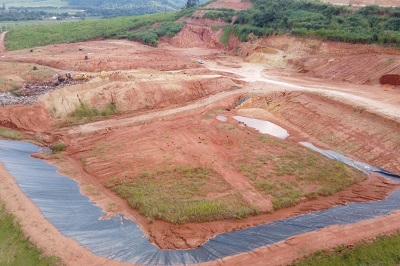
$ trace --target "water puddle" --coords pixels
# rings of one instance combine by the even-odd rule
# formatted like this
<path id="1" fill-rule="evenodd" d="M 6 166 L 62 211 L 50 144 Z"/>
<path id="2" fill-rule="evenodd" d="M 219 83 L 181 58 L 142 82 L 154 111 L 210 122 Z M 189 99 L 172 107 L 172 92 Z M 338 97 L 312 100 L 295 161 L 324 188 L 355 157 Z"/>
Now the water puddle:
<path id="1" fill-rule="evenodd" d="M 220 115 L 219 115 L 215 118 L 220 121 L 225 122 L 227 121 L 227 117 Z"/>
<path id="2" fill-rule="evenodd" d="M 261 133 L 270 135 L 283 139 L 287 138 L 289 135 L 287 131 L 283 128 L 271 122 L 257 119 L 240 116 L 234 116 L 233 118 L 237 120 L 238 121 L 242 122 L 248 126 L 257 130 Z"/>

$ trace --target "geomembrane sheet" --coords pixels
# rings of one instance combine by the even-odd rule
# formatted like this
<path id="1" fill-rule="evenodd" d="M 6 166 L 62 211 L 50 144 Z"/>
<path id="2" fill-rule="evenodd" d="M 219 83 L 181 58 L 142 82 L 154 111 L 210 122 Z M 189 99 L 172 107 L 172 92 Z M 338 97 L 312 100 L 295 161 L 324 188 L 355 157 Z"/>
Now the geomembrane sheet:
<path id="1" fill-rule="evenodd" d="M 151 244 L 135 222 L 126 219 L 121 215 L 115 216 L 108 220 L 99 220 L 106 214 L 85 196 L 81 194 L 77 182 L 57 173 L 57 168 L 39 159 L 31 157 L 30 154 L 37 153 L 41 148 L 31 143 L 23 142 L 0 140 L 0 160 L 8 171 L 16 180 L 21 189 L 41 211 L 44 216 L 63 234 L 74 239 L 97 255 L 111 259 L 139 264 L 152 265 L 163 265 L 192 264 L 216 260 L 241 253 L 248 252 L 260 247 L 273 244 L 286 239 L 292 236 L 316 230 L 333 225 L 345 225 L 386 215 L 392 211 L 400 209 L 400 190 L 395 191 L 386 200 L 364 203 L 351 203 L 346 206 L 337 206 L 326 210 L 314 212 L 266 224 L 218 235 L 197 248 L 189 250 L 162 250 Z M 350 159 L 334 152 L 320 150 L 310 144 L 302 144 L 333 159 L 342 161 L 364 172 L 375 171 L 398 181 L 398 175 Z"/>

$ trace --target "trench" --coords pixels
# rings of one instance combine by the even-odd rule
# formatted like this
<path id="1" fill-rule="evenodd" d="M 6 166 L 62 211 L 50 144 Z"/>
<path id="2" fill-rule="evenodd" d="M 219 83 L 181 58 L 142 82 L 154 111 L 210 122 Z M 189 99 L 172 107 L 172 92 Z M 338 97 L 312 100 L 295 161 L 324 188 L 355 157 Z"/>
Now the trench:
<path id="1" fill-rule="evenodd" d="M 150 243 L 136 223 L 126 219 L 121 215 L 117 215 L 107 220 L 101 218 L 107 215 L 87 197 L 81 194 L 77 182 L 57 173 L 57 168 L 39 159 L 29 156 L 43 148 L 30 143 L 4 140 L 0 140 L 0 160 L 4 165 L 6 169 L 15 179 L 20 188 L 41 211 L 45 218 L 51 222 L 63 235 L 74 239 L 93 253 L 110 259 L 137 264 L 152 265 L 163 265 L 192 264 L 217 260 L 226 257 L 248 252 L 260 247 L 273 244 L 293 236 L 327 227 L 333 225 L 345 225 L 386 215 L 395 210 L 400 209 L 400 190 L 393 192 L 386 200 L 364 203 L 351 203 L 345 206 L 337 206 L 326 210 L 309 213 L 281 220 L 266 224 L 218 235 L 197 248 L 189 250 L 162 250 Z M 374 171 L 400 182 L 400 176 L 368 165 L 360 163 L 364 172 Z M 330 151 L 329 156 L 334 160 L 336 156 L 346 163 L 346 157 Z M 314 147 L 317 152 L 327 152 Z M 349 159 L 350 165 L 355 162 Z"/>

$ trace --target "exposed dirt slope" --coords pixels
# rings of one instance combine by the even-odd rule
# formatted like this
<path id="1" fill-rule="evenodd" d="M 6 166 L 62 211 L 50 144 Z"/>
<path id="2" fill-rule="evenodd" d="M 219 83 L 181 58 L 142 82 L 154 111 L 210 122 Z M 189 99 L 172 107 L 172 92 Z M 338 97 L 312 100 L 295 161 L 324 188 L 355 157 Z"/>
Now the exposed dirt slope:
<path id="1" fill-rule="evenodd" d="M 157 108 L 163 108 L 178 105 L 212 95 L 219 92 L 229 90 L 240 87 L 240 82 L 235 82 L 228 78 L 222 77 L 215 75 L 196 75 L 180 73 L 167 73 L 151 72 L 154 74 L 149 74 L 145 71 L 140 73 L 126 73 L 112 74 L 109 76 L 104 74 L 102 78 L 98 77 L 85 84 L 70 86 L 45 95 L 40 98 L 40 102 L 43 102 L 49 110 L 51 110 L 56 117 L 65 116 L 71 112 L 82 103 L 99 108 L 100 109 L 107 104 L 115 101 L 118 111 L 123 112 L 127 112 L 147 110 Z"/>
<path id="2" fill-rule="evenodd" d="M 386 48 L 374 45 L 368 45 L 350 44 L 335 42 L 325 42 L 318 40 L 299 38 L 287 35 L 259 39 L 251 43 L 244 44 L 239 52 L 248 62 L 263 62 L 271 66 L 290 67 L 299 74 L 328 80 L 343 81 L 358 84 L 379 84 L 379 80 L 383 74 L 400 74 L 400 49 Z M 266 52 L 262 50 L 272 49 L 276 49 L 276 53 Z"/>
<path id="3" fill-rule="evenodd" d="M 15 106 L 8 106 L 0 108 L 0 126 L 21 130 L 33 133 L 36 132 L 42 133 L 45 132 L 49 133 L 53 130 L 54 123 L 47 110 L 43 105 L 26 106 L 19 105 Z"/>
<path id="4" fill-rule="evenodd" d="M 252 98 L 241 105 L 244 107 L 254 107 L 263 108 L 276 116 L 286 121 L 332 148 L 344 154 L 350 154 L 363 161 L 379 166 L 397 173 L 400 173 L 400 159 L 398 155 L 398 150 L 400 147 L 400 124 L 368 112 L 363 106 L 352 106 L 344 105 L 330 99 L 319 96 L 315 94 L 293 93 L 284 97 L 275 99 L 269 102 L 268 97 Z"/>
<path id="5" fill-rule="evenodd" d="M 82 168 L 102 186 L 109 186 L 116 182 L 133 180 L 135 176 L 145 171 L 156 172 L 161 169 L 170 168 L 176 165 L 198 165 L 214 169 L 233 187 L 229 192 L 235 191 L 240 193 L 245 201 L 261 209 L 266 207 L 270 208 L 269 198 L 262 194 L 255 187 L 251 179 L 238 170 L 242 164 L 246 164 L 264 154 L 279 158 L 280 151 L 274 145 L 260 142 L 259 135 L 255 130 L 245 127 L 231 118 L 227 123 L 215 120 L 216 113 L 206 111 L 201 115 L 182 115 L 175 117 L 167 117 L 160 121 L 150 121 L 143 125 L 118 128 L 93 134 L 75 135 L 71 140 L 68 150 L 76 163 L 75 169 Z M 149 224 L 147 220 L 140 215 L 135 213 L 140 220 L 141 225 L 154 243 L 164 248 L 188 248 L 198 246 L 211 237 L 219 233 L 238 229 L 314 210 L 323 209 L 333 205 L 344 204 L 349 201 L 367 201 L 380 198 L 393 189 L 393 185 L 381 178 L 375 177 L 353 186 L 333 196 L 310 201 L 304 201 L 295 207 L 276 211 L 273 213 L 235 221 L 225 221 L 206 223 L 191 223 L 183 225 L 175 225 L 159 221 L 153 221 Z M 297 141 L 307 138 L 294 128 L 290 128 L 291 139 L 288 143 L 288 147 L 298 147 Z M 224 101 L 212 108 L 225 109 L 231 107 L 233 101 Z M 220 197 L 225 194 L 209 193 L 210 198 Z M 230 116 L 237 113 L 225 111 L 223 114 Z M 122 208 L 128 216 L 131 210 Z M 253 155 L 249 150 L 256 151 Z M 282 176 L 282 180 L 288 177 Z"/>
<path id="6" fill-rule="evenodd" d="M 220 44 L 219 40 L 223 30 L 214 31 L 210 26 L 185 25 L 181 31 L 174 37 L 169 41 L 174 46 L 182 48 L 193 47 L 217 48 L 223 48 L 222 44 Z"/>

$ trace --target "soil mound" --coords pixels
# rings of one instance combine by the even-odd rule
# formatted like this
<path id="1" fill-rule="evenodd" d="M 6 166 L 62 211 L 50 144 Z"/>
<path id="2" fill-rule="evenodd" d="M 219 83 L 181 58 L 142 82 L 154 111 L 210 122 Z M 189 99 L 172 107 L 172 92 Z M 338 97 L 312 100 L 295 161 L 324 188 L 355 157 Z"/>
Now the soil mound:
<path id="1" fill-rule="evenodd" d="M 100 108 L 112 101 L 116 103 L 118 111 L 123 112 L 127 112 L 163 108 L 175 105 L 180 105 L 187 102 L 202 98 L 215 93 L 235 88 L 238 84 L 228 78 L 202 75 L 201 76 L 193 77 L 182 74 L 156 74 L 146 75 L 140 78 L 131 79 L 127 76 L 119 75 L 115 79 L 110 81 L 113 77 L 104 78 L 103 80 L 100 78 L 95 82 L 67 87 L 42 96 L 39 101 L 43 102 L 48 109 L 53 111 L 54 115 L 62 117 L 73 111 L 81 102 L 94 107 Z"/>
<path id="2" fill-rule="evenodd" d="M 388 74 L 381 76 L 381 78 L 379 80 L 380 84 L 386 85 L 384 84 L 391 85 L 400 85 L 400 75 L 398 74 Z"/>
<path id="3" fill-rule="evenodd" d="M 0 108 L 0 126 L 16 129 L 29 132 L 50 132 L 53 127 L 53 121 L 49 114 L 43 105 L 35 104 L 36 105 L 26 106 L 18 105 L 12 106 L 8 106 Z"/>

